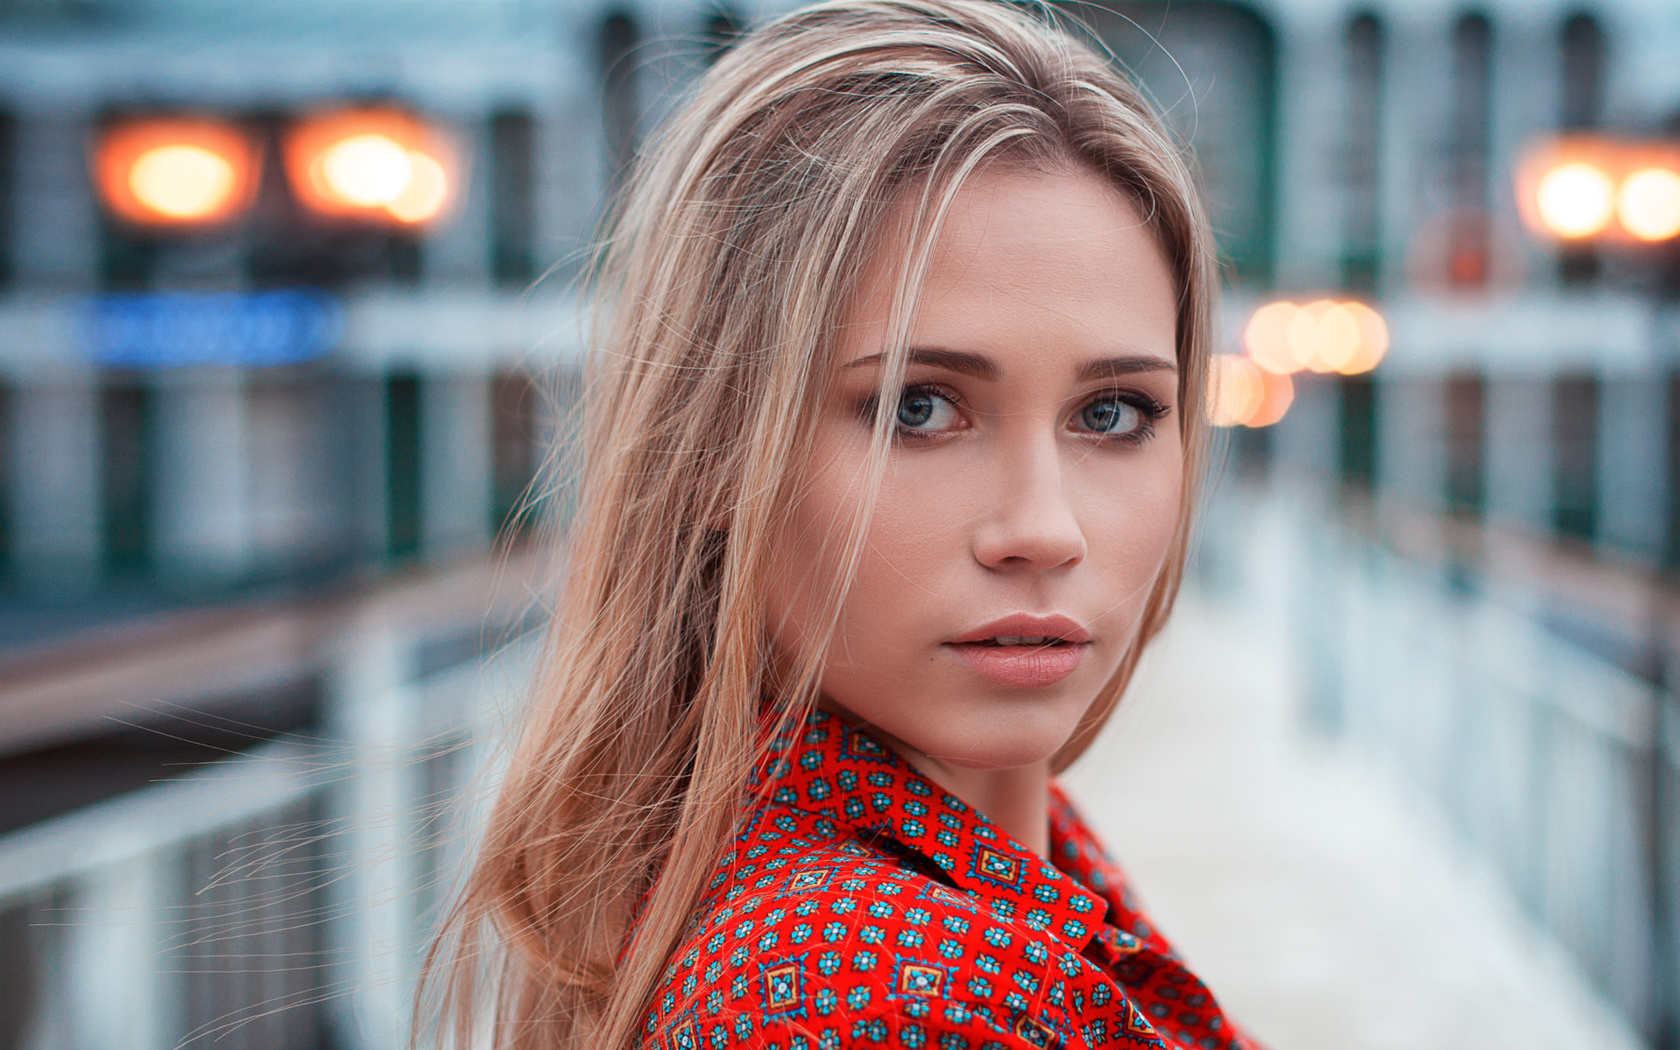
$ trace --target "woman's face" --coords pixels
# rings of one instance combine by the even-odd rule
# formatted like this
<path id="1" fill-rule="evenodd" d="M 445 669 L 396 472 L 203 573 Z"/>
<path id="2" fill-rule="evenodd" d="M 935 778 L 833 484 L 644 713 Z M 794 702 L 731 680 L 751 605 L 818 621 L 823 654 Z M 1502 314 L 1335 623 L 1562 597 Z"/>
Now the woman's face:
<path id="1" fill-rule="evenodd" d="M 956 199 L 937 243 L 911 334 L 906 390 L 896 407 L 896 433 L 857 571 L 819 679 L 823 700 L 875 727 L 922 768 L 1003 769 L 1046 763 L 1071 734 L 1132 643 L 1146 598 L 1167 557 L 1180 507 L 1184 452 L 1178 431 L 1175 288 L 1167 265 L 1135 205 L 1095 175 L 996 169 L 974 177 Z M 821 632 L 819 610 L 840 569 L 841 547 L 862 493 L 890 307 L 903 249 L 883 251 L 868 272 L 839 342 L 833 395 L 823 407 L 788 527 L 777 539 L 769 621 L 779 659 L 788 660 Z"/>

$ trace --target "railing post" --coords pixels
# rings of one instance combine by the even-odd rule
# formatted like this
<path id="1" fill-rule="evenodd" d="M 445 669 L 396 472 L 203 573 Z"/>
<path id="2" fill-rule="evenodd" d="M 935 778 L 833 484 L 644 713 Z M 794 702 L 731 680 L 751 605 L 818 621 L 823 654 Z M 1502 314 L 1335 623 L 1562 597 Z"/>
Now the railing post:
<path id="1" fill-rule="evenodd" d="M 1654 939 L 1654 1003 L 1653 1050 L 1677 1050 L 1680 1046 L 1680 825 L 1680 733 L 1680 669 L 1672 665 L 1680 653 L 1666 652 L 1660 655 L 1663 672 L 1657 695 L 1656 723 L 1651 748 L 1649 797 L 1647 819 L 1649 860 L 1651 871 Z"/>
<path id="2" fill-rule="evenodd" d="M 422 490 L 421 545 L 428 558 L 446 561 L 482 551 L 491 543 L 490 520 L 493 502 L 491 388 L 488 374 L 472 370 L 448 372 L 439 370 L 426 373 L 421 388 L 423 486 Z"/>
<path id="3" fill-rule="evenodd" d="M 1376 464 L 1379 513 L 1392 506 L 1437 513 L 1447 508 L 1448 470 L 1447 426 L 1444 387 L 1438 379 L 1424 376 L 1378 373 L 1377 431 L 1378 459 Z"/>
<path id="4" fill-rule="evenodd" d="M 414 752 L 419 711 L 410 684 L 412 650 L 393 625 L 371 622 L 349 628 L 329 664 L 325 711 L 334 784 L 327 797 L 329 832 L 336 845 L 328 851 L 338 859 L 331 878 L 327 931 L 330 965 L 328 1016 L 337 1046 L 347 1050 L 395 1050 L 405 1043 L 420 933 L 415 914 L 416 852 L 412 812 L 423 774 Z"/>
<path id="5" fill-rule="evenodd" d="M 1612 374 L 1604 377 L 1599 415 L 1598 468 L 1599 544 L 1616 555 L 1632 555 L 1643 564 L 1657 564 L 1663 556 L 1664 516 L 1670 498 L 1667 457 L 1669 384 L 1644 374 Z"/>
<path id="6" fill-rule="evenodd" d="M 1551 379 L 1545 375 L 1504 375 L 1490 381 L 1487 387 L 1485 438 L 1486 505 L 1488 518 L 1541 536 L 1551 532 L 1555 494 L 1553 434 L 1555 430 Z"/>
<path id="7" fill-rule="evenodd" d="M 81 596 L 95 587 L 101 568 L 103 544 L 100 516 L 100 412 L 97 376 L 90 370 L 64 370 L 56 375 L 30 379 L 17 387 L 9 437 L 12 450 L 9 484 L 12 490 L 12 557 L 22 584 L 32 592 L 56 600 Z"/>
<path id="8" fill-rule="evenodd" d="M 237 580 L 249 567 L 251 544 L 248 485 L 251 474 L 247 454 L 247 396 L 242 375 L 233 368 L 203 366 L 157 377 L 155 537 L 159 573 L 172 584 L 190 588 L 223 585 Z"/>
<path id="9" fill-rule="evenodd" d="M 135 849 L 132 859 L 102 867 L 82 876 L 68 900 L 62 945 L 66 994 L 59 1004 L 61 1036 L 68 1035 L 77 1050 L 169 1050 L 178 1043 L 178 1019 L 173 1011 L 180 998 L 172 994 L 164 954 L 169 934 L 171 867 L 156 850 Z"/>

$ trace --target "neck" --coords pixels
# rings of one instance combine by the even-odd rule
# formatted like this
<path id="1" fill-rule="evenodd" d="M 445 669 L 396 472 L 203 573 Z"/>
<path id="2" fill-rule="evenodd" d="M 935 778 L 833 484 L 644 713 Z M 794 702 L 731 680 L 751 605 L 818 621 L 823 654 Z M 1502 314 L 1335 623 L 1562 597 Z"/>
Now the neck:
<path id="1" fill-rule="evenodd" d="M 920 774 L 980 813 L 1011 837 L 1040 856 L 1049 858 L 1049 786 L 1051 775 L 1049 761 L 1018 767 L 983 769 L 964 766 L 923 753 L 876 726 L 863 722 L 824 696 L 818 699 L 819 706 L 844 719 L 867 726 L 870 732 L 907 762 Z"/>
<path id="2" fill-rule="evenodd" d="M 919 773 L 982 814 L 1012 838 L 1041 856 L 1049 857 L 1049 829 L 1048 824 L 1050 771 L 1048 762 L 1027 766 L 996 769 L 981 769 L 962 766 L 920 752 L 871 726 L 872 731 L 891 747 Z"/>
<path id="3" fill-rule="evenodd" d="M 1048 762 L 1028 766 L 999 769 L 977 769 L 958 766 L 929 756 L 901 750 L 901 754 L 922 774 L 984 815 L 1007 834 L 1040 856 L 1049 856 L 1049 792 L 1050 772 Z"/>

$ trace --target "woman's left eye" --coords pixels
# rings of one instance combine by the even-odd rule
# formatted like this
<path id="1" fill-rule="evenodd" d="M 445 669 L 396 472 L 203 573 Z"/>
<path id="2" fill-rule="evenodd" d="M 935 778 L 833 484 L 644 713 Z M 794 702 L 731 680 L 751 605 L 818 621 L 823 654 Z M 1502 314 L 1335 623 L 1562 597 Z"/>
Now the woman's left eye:
<path id="1" fill-rule="evenodd" d="M 1093 401 L 1084 406 L 1076 416 L 1081 429 L 1107 436 L 1133 436 L 1145 432 L 1151 420 L 1151 416 L 1141 408 L 1119 398 L 1109 397 Z"/>

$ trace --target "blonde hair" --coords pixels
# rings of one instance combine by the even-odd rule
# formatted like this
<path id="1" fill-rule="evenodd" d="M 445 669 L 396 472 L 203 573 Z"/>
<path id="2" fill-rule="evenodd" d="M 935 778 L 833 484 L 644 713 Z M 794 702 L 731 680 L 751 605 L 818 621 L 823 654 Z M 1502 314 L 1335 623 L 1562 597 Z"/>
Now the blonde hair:
<path id="1" fill-rule="evenodd" d="M 821 651 L 805 653 L 796 671 L 773 679 L 764 619 L 766 566 L 827 379 L 832 342 L 865 266 L 907 212 L 912 245 L 904 262 L 887 371 L 899 377 L 915 292 L 945 209 L 970 172 L 994 162 L 1093 172 L 1138 202 L 1179 290 L 1177 345 L 1185 485 L 1172 552 L 1145 605 L 1135 645 L 1056 759 L 1059 769 L 1082 751 L 1119 701 L 1143 647 L 1163 626 L 1180 583 L 1205 445 L 1203 395 L 1217 276 L 1210 234 L 1186 160 L 1136 88 L 1091 49 L 1041 17 L 993 0 L 832 0 L 795 11 L 748 34 L 702 78 L 695 92 L 639 157 L 594 273 L 601 321 L 586 385 L 577 517 L 566 542 L 567 580 L 547 638 L 529 712 L 465 890 L 427 964 L 442 1039 L 512 1048 L 629 1048 L 637 1042 L 643 1012 L 745 809 L 748 773 L 760 757 L 762 697 L 771 696 L 781 719 L 802 718 L 813 698 Z M 886 453 L 898 378 L 878 403 L 873 456 L 877 471 Z M 848 524 L 846 564 L 854 564 L 868 505 Z"/>

